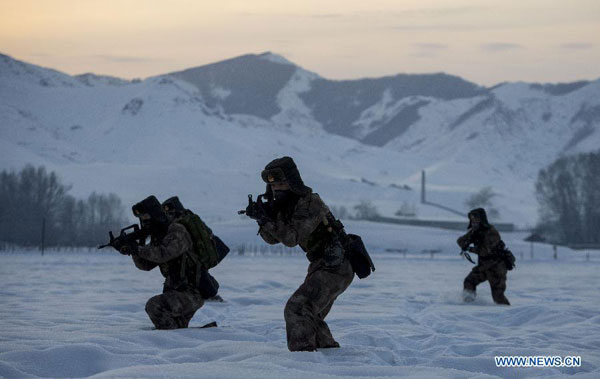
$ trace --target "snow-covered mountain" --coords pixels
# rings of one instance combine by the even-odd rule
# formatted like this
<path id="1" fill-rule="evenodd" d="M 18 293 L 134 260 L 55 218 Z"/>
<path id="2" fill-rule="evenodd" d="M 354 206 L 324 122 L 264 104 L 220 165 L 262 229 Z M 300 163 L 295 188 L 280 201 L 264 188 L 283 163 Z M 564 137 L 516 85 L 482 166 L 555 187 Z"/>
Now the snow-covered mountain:
<path id="1" fill-rule="evenodd" d="M 246 193 L 258 193 L 263 187 L 258 173 L 270 159 L 284 154 L 294 156 L 306 181 L 332 205 L 351 207 L 363 199 L 371 199 L 383 215 L 393 215 L 403 202 L 416 205 L 419 218 L 456 218 L 440 210 L 418 204 L 420 170 L 428 170 L 428 199 L 463 211 L 466 196 L 489 184 L 498 192 L 497 204 L 503 220 L 523 225 L 535 223 L 537 206 L 532 189 L 537 171 L 563 154 L 597 149 L 600 145 L 600 81 L 559 84 L 504 83 L 488 89 L 447 74 L 403 75 L 373 79 L 331 81 L 305 70 L 279 56 L 267 53 L 245 56 L 135 82 L 90 74 L 71 76 L 0 55 L 0 168 L 19 168 L 26 163 L 44 164 L 60 173 L 66 181 L 74 184 L 73 193 L 82 197 L 94 190 L 118 192 L 128 203 L 153 193 L 160 197 L 179 194 L 186 204 L 202 213 L 208 220 L 235 218 L 235 210 L 245 205 Z"/>

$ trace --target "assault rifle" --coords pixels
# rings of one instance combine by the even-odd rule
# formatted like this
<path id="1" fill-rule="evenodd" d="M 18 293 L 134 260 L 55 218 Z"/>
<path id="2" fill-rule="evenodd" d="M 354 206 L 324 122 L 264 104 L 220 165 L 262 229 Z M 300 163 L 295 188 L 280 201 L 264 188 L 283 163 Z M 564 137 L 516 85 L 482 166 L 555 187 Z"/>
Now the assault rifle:
<path id="1" fill-rule="evenodd" d="M 467 260 L 473 264 L 476 264 L 473 260 L 470 255 L 466 250 L 462 250 L 460 254 L 462 256 L 467 259 Z"/>
<path id="2" fill-rule="evenodd" d="M 134 224 L 124 228 L 122 228 L 118 237 L 114 237 L 112 231 L 109 231 L 109 235 L 110 239 L 109 243 L 99 246 L 98 249 L 101 249 L 110 246 L 114 248 L 115 250 L 120 251 L 122 247 L 136 245 L 140 246 L 144 245 L 145 241 L 148 236 L 147 231 L 140 229 L 139 224 Z M 127 233 L 128 230 L 134 230 L 131 232 Z"/>
<path id="3" fill-rule="evenodd" d="M 248 205 L 250 206 L 259 207 L 263 207 L 266 205 L 263 201 L 264 194 L 258 195 L 257 200 L 253 202 L 253 195 L 249 193 L 248 198 Z M 240 215 L 246 214 L 246 210 L 241 210 L 237 212 Z"/>
<path id="4" fill-rule="evenodd" d="M 251 193 L 248 197 L 248 206 L 246 210 L 242 210 L 238 211 L 238 214 L 244 214 L 250 218 L 256 220 L 261 227 L 267 222 L 272 220 L 271 213 L 272 215 L 272 207 L 273 205 L 271 196 L 267 196 L 267 203 L 263 202 L 263 198 L 266 194 L 259 195 L 256 201 L 252 201 L 252 196 Z M 260 234 L 260 228 L 259 231 Z"/>

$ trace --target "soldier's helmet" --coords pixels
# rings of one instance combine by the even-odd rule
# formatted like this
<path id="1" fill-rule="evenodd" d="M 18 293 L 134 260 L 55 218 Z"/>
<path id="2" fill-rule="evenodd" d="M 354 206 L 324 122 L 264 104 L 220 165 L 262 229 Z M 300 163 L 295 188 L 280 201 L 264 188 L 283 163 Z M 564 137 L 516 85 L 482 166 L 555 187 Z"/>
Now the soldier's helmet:
<path id="1" fill-rule="evenodd" d="M 305 185 L 302 179 L 295 163 L 291 157 L 285 156 L 276 159 L 267 164 L 264 170 L 262 171 L 261 176 L 263 180 L 267 185 L 267 191 L 270 191 L 270 184 L 281 183 L 286 183 L 290 186 L 290 190 L 295 194 L 299 196 L 304 196 L 312 192 L 311 188 Z"/>
<path id="2" fill-rule="evenodd" d="M 485 210 L 482 208 L 478 208 L 471 210 L 468 214 L 469 220 L 469 224 L 468 228 L 472 228 L 471 221 L 471 216 L 474 216 L 480 219 L 481 227 L 485 228 L 489 228 L 490 226 Z"/>
<path id="3" fill-rule="evenodd" d="M 166 200 L 162 203 L 162 207 L 165 213 L 170 217 L 174 219 L 182 216 L 185 214 L 186 210 L 181 202 L 177 196 L 173 196 Z"/>
<path id="4" fill-rule="evenodd" d="M 167 217 L 161 205 L 161 204 L 155 196 L 152 195 L 139 202 L 132 206 L 132 210 L 134 215 L 138 217 L 143 214 L 149 214 L 152 221 L 152 223 L 160 224 L 164 224 L 168 223 Z"/>

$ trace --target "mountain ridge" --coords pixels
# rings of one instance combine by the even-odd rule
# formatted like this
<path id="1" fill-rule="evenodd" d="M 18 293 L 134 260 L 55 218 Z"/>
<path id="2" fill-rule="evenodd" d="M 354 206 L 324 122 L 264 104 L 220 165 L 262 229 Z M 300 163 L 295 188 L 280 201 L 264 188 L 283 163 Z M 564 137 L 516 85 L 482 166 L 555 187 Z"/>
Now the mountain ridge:
<path id="1" fill-rule="evenodd" d="M 182 197 L 214 193 L 223 202 L 245 197 L 246 188 L 259 188 L 263 185 L 248 172 L 259 172 L 267 161 L 279 155 L 294 155 L 306 176 L 334 200 L 331 204 L 349 206 L 359 198 L 376 198 L 376 205 L 391 217 L 402 201 L 418 205 L 417 189 L 422 168 L 428 173 L 432 201 L 463 210 L 466 197 L 484 186 L 493 185 L 505 219 L 531 225 L 537 216 L 533 185 L 537 171 L 562 155 L 595 150 L 600 146 L 600 80 L 575 82 L 567 84 L 503 83 L 488 89 L 447 74 L 403 75 L 347 82 L 329 81 L 272 53 L 244 55 L 220 62 L 136 81 L 122 81 L 117 78 L 91 74 L 72 76 L 0 55 L 0 142 L 3 147 L 1 168 L 16 168 L 30 161 L 64 171 L 80 191 L 109 189 L 117 180 L 126 200 L 134 201 L 136 195 L 153 186 L 171 196 L 168 183 L 179 182 L 188 187 L 182 191 Z M 421 206 L 418 211 L 422 217 L 452 217 Z M 208 212 L 217 217 L 223 211 L 215 204 Z M 215 181 L 205 182 L 198 178 L 211 175 Z M 169 180 L 155 180 L 155 175 L 163 175 Z M 106 181 L 89 180 L 91 174 Z M 240 179 L 235 185 L 230 176 Z"/>

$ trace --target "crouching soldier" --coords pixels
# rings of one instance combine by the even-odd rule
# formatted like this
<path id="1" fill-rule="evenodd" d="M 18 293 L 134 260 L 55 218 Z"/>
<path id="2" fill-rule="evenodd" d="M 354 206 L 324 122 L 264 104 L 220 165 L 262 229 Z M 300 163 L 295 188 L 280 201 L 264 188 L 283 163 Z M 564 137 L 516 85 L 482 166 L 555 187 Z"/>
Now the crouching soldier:
<path id="1" fill-rule="evenodd" d="M 190 210 L 185 208 L 178 197 L 179 196 L 173 196 L 164 201 L 162 204 L 163 209 L 170 223 L 179 221 L 185 223 L 184 217 L 193 217 L 196 215 Z M 201 272 L 200 281 L 200 288 L 219 288 L 219 284 L 206 268 L 200 267 Z M 213 234 L 212 230 L 204 224 L 205 228 L 217 250 L 221 258 L 229 252 L 229 248 L 224 244 L 220 238 Z M 205 301 L 212 302 L 224 302 L 221 296 L 217 294 L 213 296 L 205 299 Z"/>
<path id="2" fill-rule="evenodd" d="M 139 218 L 142 230 L 145 230 L 151 239 L 149 244 L 141 246 L 135 245 L 127 245 L 120 248 L 121 253 L 131 255 L 136 267 L 142 270 L 149 271 L 158 266 L 165 279 L 162 294 L 154 296 L 147 301 L 145 309 L 151 320 L 157 329 L 167 329 L 186 328 L 197 310 L 204 304 L 204 299 L 215 296 L 218 288 L 210 285 L 211 281 L 202 279 L 204 273 L 197 262 L 194 239 L 185 226 L 168 218 L 158 200 L 152 195 L 132 207 L 134 215 Z"/>
<path id="3" fill-rule="evenodd" d="M 351 283 L 354 275 L 353 269 L 344 251 L 342 237 L 343 229 L 334 228 L 336 221 L 320 197 L 304 184 L 293 160 L 288 156 L 271 161 L 265 168 L 261 175 L 266 184 L 266 193 L 255 202 L 251 202 L 245 212 L 247 216 L 257 220 L 259 227 L 259 233 L 263 240 L 270 244 L 282 243 L 286 246 L 291 247 L 298 245 L 305 251 L 310 262 L 307 275 L 303 283 L 290 298 L 285 306 L 284 315 L 286 324 L 287 344 L 290 351 L 314 351 L 319 348 L 332 348 L 340 346 L 333 337 L 325 319 L 337 297 L 344 292 Z M 261 202 L 263 196 L 267 199 L 266 203 Z"/>
<path id="4" fill-rule="evenodd" d="M 458 238 L 457 242 L 463 251 L 467 250 L 478 255 L 478 263 L 464 280 L 463 299 L 467 302 L 472 302 L 475 298 L 477 285 L 487 280 L 490 285 L 493 299 L 495 303 L 500 304 L 511 305 L 505 296 L 507 272 L 507 263 L 504 257 L 504 244 L 501 240 L 500 234 L 493 226 L 489 224 L 485 210 L 482 208 L 471 210 L 468 215 L 470 223 L 466 234 Z M 471 243 L 475 246 L 470 247 Z"/>

